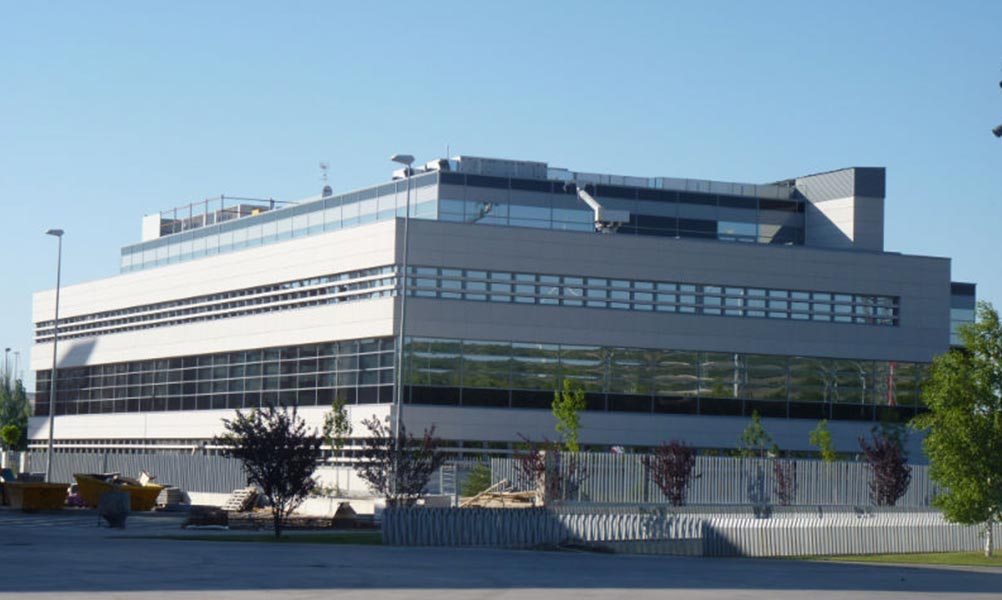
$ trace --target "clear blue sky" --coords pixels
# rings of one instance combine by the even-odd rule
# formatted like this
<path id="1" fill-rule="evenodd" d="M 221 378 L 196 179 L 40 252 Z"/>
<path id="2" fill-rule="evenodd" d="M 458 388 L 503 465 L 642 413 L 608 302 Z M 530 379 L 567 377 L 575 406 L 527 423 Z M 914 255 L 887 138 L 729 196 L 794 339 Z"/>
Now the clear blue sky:
<path id="1" fill-rule="evenodd" d="M 141 215 L 221 194 L 297 199 L 318 193 L 320 160 L 329 161 L 336 191 L 388 179 L 391 152 L 413 153 L 421 161 L 456 153 L 540 160 L 576 170 L 761 182 L 849 166 L 887 166 L 886 247 L 889 251 L 953 257 L 953 280 L 978 282 L 980 297 L 1002 307 L 998 232 L 1002 223 L 1002 143 L 989 130 L 1002 121 L 1002 2 L 686 2 L 307 2 L 0 2 L 0 265 L 0 346 L 20 350 L 24 366 L 31 346 L 31 292 L 54 286 L 56 243 L 42 232 L 53 227 L 65 228 L 64 283 L 75 283 L 116 274 L 121 246 L 139 240 Z"/>

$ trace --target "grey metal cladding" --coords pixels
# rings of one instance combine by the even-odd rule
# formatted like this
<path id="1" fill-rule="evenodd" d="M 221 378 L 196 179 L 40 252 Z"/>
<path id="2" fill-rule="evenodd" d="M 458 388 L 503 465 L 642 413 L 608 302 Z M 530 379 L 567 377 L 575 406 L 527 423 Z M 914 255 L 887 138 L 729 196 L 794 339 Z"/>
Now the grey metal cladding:
<path id="1" fill-rule="evenodd" d="M 859 197 L 884 198 L 886 191 L 886 170 L 882 167 L 854 167 L 834 171 L 801 177 L 795 180 L 796 189 L 806 198 L 812 202 L 819 202 L 838 198 Z"/>
<path id="2" fill-rule="evenodd" d="M 852 168 L 835 171 L 802 177 L 796 179 L 796 188 L 805 198 L 814 203 L 840 198 L 852 197 L 855 180 Z"/>
<path id="3" fill-rule="evenodd" d="M 852 169 L 855 175 L 854 196 L 868 197 L 873 198 L 885 198 L 886 190 L 886 169 L 882 167 L 857 167 Z"/>

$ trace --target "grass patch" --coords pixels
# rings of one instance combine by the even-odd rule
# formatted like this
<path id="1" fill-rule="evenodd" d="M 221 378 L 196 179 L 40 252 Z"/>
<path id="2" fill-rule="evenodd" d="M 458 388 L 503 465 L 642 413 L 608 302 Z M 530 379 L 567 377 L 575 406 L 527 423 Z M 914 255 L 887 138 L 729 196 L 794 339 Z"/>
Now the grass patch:
<path id="1" fill-rule="evenodd" d="M 955 553 L 901 554 L 861 555 L 817 557 L 811 557 L 812 560 L 818 560 L 844 562 L 891 563 L 904 564 L 941 565 L 964 566 L 981 566 L 1002 567 L 1002 554 L 995 553 L 992 558 L 986 558 L 982 552 L 957 552 Z"/>
<path id="2" fill-rule="evenodd" d="M 150 536 L 154 539 L 189 541 L 271 543 L 288 544 L 343 544 L 366 545 L 382 545 L 381 532 L 365 531 L 367 532 L 307 533 L 284 533 L 279 539 L 270 533 L 239 534 L 227 533 L 212 534 L 206 533 Z"/>

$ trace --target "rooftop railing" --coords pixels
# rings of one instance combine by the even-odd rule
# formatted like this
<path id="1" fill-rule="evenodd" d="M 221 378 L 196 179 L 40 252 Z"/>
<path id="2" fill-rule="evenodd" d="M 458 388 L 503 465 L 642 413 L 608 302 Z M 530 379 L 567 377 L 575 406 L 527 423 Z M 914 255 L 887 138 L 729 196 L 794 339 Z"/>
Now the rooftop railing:
<path id="1" fill-rule="evenodd" d="M 217 198 L 211 198 L 166 210 L 160 212 L 160 236 L 168 235 L 200 228 L 215 224 L 280 208 L 296 202 L 267 199 L 239 197 L 221 195 Z"/>

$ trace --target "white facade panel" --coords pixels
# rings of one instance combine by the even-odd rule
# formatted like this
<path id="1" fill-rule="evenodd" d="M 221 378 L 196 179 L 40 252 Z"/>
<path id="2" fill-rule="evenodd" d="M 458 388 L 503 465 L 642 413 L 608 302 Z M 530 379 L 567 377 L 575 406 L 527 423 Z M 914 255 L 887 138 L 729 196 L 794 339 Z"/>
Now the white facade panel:
<path id="1" fill-rule="evenodd" d="M 192 411 L 129 413 L 78 415 L 61 415 L 56 417 L 53 431 L 57 440 L 129 440 L 133 443 L 152 442 L 160 440 L 206 440 L 226 433 L 221 420 L 234 418 L 236 410 L 202 410 Z M 382 420 L 389 418 L 392 407 L 387 404 L 348 405 L 347 409 L 354 433 L 362 434 L 366 429 L 361 420 L 375 417 Z M 300 407 L 297 413 L 305 419 L 309 428 L 322 429 L 324 416 L 330 411 L 330 407 Z M 32 417 L 29 423 L 29 438 L 34 439 L 48 439 L 48 420 L 44 417 Z"/>
<path id="2" fill-rule="evenodd" d="M 63 286 L 60 299 L 60 318 L 66 318 L 78 315 L 142 305 L 180 298 L 247 288 L 270 283 L 295 280 L 318 275 L 393 264 L 395 223 L 391 220 L 353 228 L 289 240 L 235 252 L 120 275 L 85 283 Z M 51 320 L 53 315 L 54 289 L 33 294 L 33 322 Z"/>
<path id="3" fill-rule="evenodd" d="M 60 368 L 179 356 L 185 356 L 259 348 L 317 343 L 327 341 L 389 336 L 393 334 L 393 298 L 380 298 L 339 304 L 305 308 L 182 325 L 60 341 L 58 348 Z M 40 370 L 51 368 L 52 352 L 51 342 L 33 346 L 31 357 L 31 369 Z"/>

